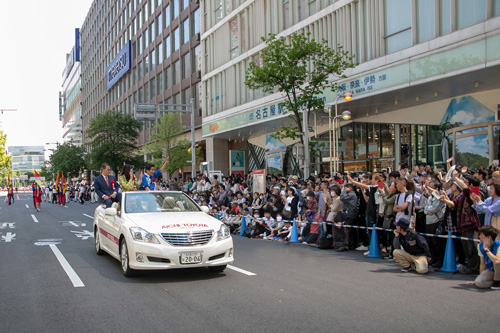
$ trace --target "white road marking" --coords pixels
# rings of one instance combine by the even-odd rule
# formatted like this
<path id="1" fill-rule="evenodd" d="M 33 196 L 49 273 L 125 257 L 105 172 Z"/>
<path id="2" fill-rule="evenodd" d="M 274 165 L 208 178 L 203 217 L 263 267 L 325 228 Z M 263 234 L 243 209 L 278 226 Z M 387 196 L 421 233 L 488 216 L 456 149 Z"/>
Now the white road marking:
<path id="1" fill-rule="evenodd" d="M 35 216 L 36 215 L 31 214 L 31 216 L 34 222 L 37 223 L 39 222 Z"/>
<path id="2" fill-rule="evenodd" d="M 68 221 L 70 224 L 76 227 L 78 227 L 78 224 L 74 223 L 76 222 Z"/>
<path id="3" fill-rule="evenodd" d="M 7 227 L 11 229 L 15 229 L 15 222 L 1 222 L 0 225 L 0 229 L 7 229 Z"/>
<path id="4" fill-rule="evenodd" d="M 74 287 L 83 287 L 85 286 L 79 277 L 68 262 L 60 251 L 55 244 L 50 244 L 49 246 L 58 260 L 64 270 L 70 279 Z"/>
<path id="5" fill-rule="evenodd" d="M 227 265 L 227 268 L 231 269 L 238 272 L 249 276 L 253 276 L 257 275 L 257 274 L 247 271 L 237 267 L 231 265 Z"/>
<path id="6" fill-rule="evenodd" d="M 86 240 L 90 237 L 92 238 L 94 237 L 93 232 L 86 230 L 82 230 L 84 231 L 70 231 L 73 233 L 78 237 L 82 239 L 82 240 Z"/>
<path id="7" fill-rule="evenodd" d="M 29 208 L 28 204 L 25 204 L 26 208 L 28 208 L 29 210 Z"/>
<path id="8" fill-rule="evenodd" d="M 92 219 L 95 217 L 85 214 L 83 214 L 83 215 Z"/>
<path id="9" fill-rule="evenodd" d="M 16 234 L 15 233 L 7 232 L 5 236 L 3 234 L 1 237 L 3 241 L 7 242 L 11 242 L 11 240 L 15 239 Z"/>

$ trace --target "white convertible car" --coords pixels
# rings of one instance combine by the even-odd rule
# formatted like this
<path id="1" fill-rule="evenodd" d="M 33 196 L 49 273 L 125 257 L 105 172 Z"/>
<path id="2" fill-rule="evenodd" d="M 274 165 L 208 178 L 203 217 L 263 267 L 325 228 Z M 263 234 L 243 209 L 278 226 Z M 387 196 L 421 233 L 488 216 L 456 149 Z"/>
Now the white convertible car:
<path id="1" fill-rule="evenodd" d="M 132 276 L 135 270 L 157 270 L 194 267 L 206 267 L 213 271 L 220 272 L 224 270 L 228 264 L 233 263 L 233 244 L 229 228 L 218 220 L 207 214 L 208 207 L 200 207 L 190 198 L 182 192 L 150 191 L 123 192 L 121 204 L 116 203 L 110 208 L 105 208 L 102 204 L 96 208 L 94 216 L 94 236 L 96 253 L 100 255 L 106 252 L 121 262 L 122 271 L 125 276 Z"/>

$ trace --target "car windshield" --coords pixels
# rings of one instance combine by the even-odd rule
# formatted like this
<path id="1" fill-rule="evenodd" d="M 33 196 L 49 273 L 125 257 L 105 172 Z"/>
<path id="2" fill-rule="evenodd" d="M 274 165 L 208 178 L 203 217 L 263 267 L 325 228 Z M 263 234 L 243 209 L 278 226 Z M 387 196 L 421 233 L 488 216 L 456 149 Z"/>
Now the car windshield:
<path id="1" fill-rule="evenodd" d="M 134 213 L 161 212 L 194 212 L 201 211 L 199 207 L 187 196 L 183 193 L 167 192 L 141 192 L 139 193 L 126 193 L 125 198 L 125 213 L 129 214 Z"/>

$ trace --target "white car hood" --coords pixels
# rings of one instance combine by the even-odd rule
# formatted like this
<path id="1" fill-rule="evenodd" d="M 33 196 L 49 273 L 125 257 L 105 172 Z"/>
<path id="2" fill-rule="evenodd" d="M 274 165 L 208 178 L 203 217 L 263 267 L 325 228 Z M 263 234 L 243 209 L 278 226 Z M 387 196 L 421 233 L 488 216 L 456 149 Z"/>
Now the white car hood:
<path id="1" fill-rule="evenodd" d="M 222 223 L 215 218 L 210 216 L 203 212 L 174 212 L 160 213 L 128 214 L 127 217 L 133 223 L 151 233 L 182 233 L 192 231 L 208 230 L 219 231 Z"/>

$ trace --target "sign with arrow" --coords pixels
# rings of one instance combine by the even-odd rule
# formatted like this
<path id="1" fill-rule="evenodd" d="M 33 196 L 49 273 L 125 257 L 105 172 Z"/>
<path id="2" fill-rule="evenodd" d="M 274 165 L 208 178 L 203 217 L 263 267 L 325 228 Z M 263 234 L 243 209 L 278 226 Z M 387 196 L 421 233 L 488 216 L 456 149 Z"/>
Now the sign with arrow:
<path id="1" fill-rule="evenodd" d="M 78 237 L 82 239 L 83 240 L 87 240 L 89 238 L 94 238 L 93 232 L 86 230 L 82 230 L 84 231 L 70 231 L 73 233 Z"/>

